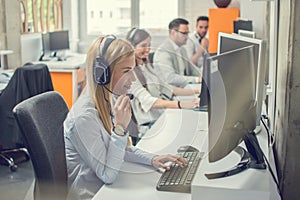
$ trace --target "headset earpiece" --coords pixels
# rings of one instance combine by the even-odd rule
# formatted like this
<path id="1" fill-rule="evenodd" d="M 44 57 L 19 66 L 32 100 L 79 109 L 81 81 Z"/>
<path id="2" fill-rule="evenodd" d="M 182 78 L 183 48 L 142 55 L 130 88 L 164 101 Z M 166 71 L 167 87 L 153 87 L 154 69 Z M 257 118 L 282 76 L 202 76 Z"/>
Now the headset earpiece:
<path id="1" fill-rule="evenodd" d="M 136 27 L 132 28 L 132 29 L 128 37 L 128 40 L 131 41 L 132 41 L 136 33 L 136 32 L 138 29 L 139 28 Z"/>
<path id="2" fill-rule="evenodd" d="M 101 56 L 97 56 L 95 61 L 94 64 L 94 79 L 97 84 L 101 85 L 105 85 L 109 83 L 110 81 L 110 68 L 107 62 L 105 62 L 104 58 Z"/>
<path id="3" fill-rule="evenodd" d="M 116 37 L 112 35 L 108 35 L 110 36 L 106 36 L 102 41 L 99 48 L 99 54 L 96 58 L 94 62 L 93 69 L 94 80 L 97 84 L 101 85 L 105 85 L 109 83 L 110 81 L 110 67 L 108 62 L 104 59 L 104 55 L 105 55 L 107 49 L 112 42 L 112 41 L 116 39 Z"/>

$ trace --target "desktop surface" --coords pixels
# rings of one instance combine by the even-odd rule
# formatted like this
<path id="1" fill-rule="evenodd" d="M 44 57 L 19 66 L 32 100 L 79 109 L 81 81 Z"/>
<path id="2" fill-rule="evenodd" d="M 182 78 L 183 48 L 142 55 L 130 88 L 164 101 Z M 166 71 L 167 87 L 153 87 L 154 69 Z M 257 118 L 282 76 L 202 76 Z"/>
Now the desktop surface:
<path id="1" fill-rule="evenodd" d="M 166 153 L 176 154 L 178 148 L 183 145 L 191 145 L 197 148 L 201 151 L 205 130 L 207 134 L 207 113 L 195 112 L 191 110 L 167 109 L 159 119 L 151 128 L 138 144 L 138 147 L 144 150 L 159 154 Z M 157 183 L 162 174 L 158 171 L 151 167 L 127 162 L 125 162 L 121 169 L 118 177 L 114 183 L 110 185 L 104 185 L 96 194 L 93 199 L 113 199 L 138 200 L 142 199 L 144 200 L 148 199 L 155 200 L 191 200 L 191 193 L 164 192 L 156 190 Z"/>
<path id="2" fill-rule="evenodd" d="M 205 174 L 210 173 L 214 173 L 219 172 L 230 169 L 236 165 L 240 161 L 241 157 L 236 152 L 232 152 L 226 157 L 218 161 L 213 163 L 209 163 L 207 155 L 204 157 L 198 170 L 193 180 L 192 187 L 192 200 L 198 200 L 199 195 L 204 199 L 215 200 L 224 199 L 237 200 L 244 199 L 248 200 L 257 199 L 269 199 L 270 195 L 270 173 L 268 170 L 248 169 L 236 175 L 231 176 L 223 178 L 214 179 L 210 180 L 206 178 Z M 257 135 L 260 145 L 263 151 L 267 158 L 269 158 L 268 154 L 267 135 L 264 129 L 260 134 Z M 241 143 L 240 146 L 245 147 L 244 143 Z"/>
<path id="3" fill-rule="evenodd" d="M 150 200 L 185 200 L 208 199 L 249 199 L 255 197 L 255 199 L 268 199 L 269 191 L 269 173 L 266 169 L 262 171 L 249 169 L 237 175 L 220 179 L 208 180 L 203 173 L 222 171 L 232 167 L 239 162 L 240 157 L 234 151 L 223 160 L 213 163 L 208 163 L 207 153 L 201 161 L 196 174 L 192 182 L 191 193 L 183 193 L 160 191 L 155 190 L 157 183 L 161 176 L 160 172 L 148 166 L 125 162 L 121 169 L 118 177 L 114 183 L 110 185 L 104 185 L 96 194 L 93 199 L 110 199 L 139 200 L 137 199 Z M 208 116 L 206 112 L 197 112 L 190 110 L 167 109 L 164 113 L 146 134 L 144 138 L 138 143 L 138 147 L 144 150 L 159 154 L 166 153 L 170 153 L 174 154 L 181 145 L 191 145 L 202 151 L 208 150 L 207 139 L 208 127 L 207 118 Z M 266 151 L 268 153 L 265 131 L 262 131 L 258 136 L 261 146 L 267 157 Z"/>

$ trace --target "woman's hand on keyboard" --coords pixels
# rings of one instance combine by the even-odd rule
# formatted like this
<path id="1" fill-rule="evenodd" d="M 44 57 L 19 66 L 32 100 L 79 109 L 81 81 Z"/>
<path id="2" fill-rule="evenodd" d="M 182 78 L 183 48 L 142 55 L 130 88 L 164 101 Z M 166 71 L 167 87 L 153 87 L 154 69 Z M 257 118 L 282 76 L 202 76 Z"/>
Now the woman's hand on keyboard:
<path id="1" fill-rule="evenodd" d="M 186 166 L 187 165 L 187 161 L 182 156 L 178 155 L 159 155 L 152 158 L 152 165 L 157 168 L 163 168 L 167 170 L 171 169 L 170 168 L 170 166 L 165 163 L 170 162 L 177 164 L 182 167 Z"/>

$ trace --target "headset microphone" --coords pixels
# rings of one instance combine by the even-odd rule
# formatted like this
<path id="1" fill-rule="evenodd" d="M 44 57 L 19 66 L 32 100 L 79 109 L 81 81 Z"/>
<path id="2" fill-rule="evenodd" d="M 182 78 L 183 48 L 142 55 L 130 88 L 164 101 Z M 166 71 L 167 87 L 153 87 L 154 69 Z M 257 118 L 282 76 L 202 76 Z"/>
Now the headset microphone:
<path id="1" fill-rule="evenodd" d="M 134 95 L 130 93 L 126 94 L 126 96 L 128 96 L 131 101 L 134 97 Z"/>
<path id="2" fill-rule="evenodd" d="M 147 62 L 147 58 L 142 58 L 143 63 L 146 63 Z"/>
<path id="3" fill-rule="evenodd" d="M 122 95 L 120 95 L 115 93 L 108 88 L 104 85 L 104 88 L 112 94 L 118 97 Z M 126 94 L 126 96 L 128 96 L 131 101 L 134 97 L 134 95 L 130 93 Z"/>

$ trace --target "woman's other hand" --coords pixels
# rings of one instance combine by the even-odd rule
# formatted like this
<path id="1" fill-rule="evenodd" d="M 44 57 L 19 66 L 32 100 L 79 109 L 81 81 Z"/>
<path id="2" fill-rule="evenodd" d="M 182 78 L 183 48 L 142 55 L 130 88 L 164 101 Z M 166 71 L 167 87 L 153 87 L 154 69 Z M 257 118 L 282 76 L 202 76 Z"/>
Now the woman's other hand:
<path id="1" fill-rule="evenodd" d="M 131 114 L 130 100 L 128 96 L 122 95 L 120 96 L 119 96 L 115 103 L 113 111 L 114 119 L 114 125 L 120 125 L 125 129 L 126 129 L 131 119 L 132 112 Z"/>

